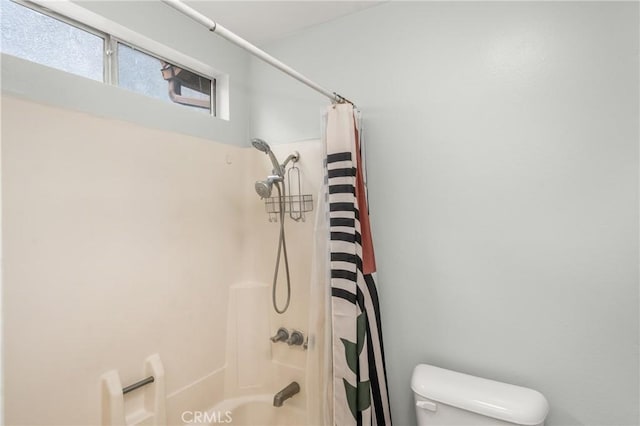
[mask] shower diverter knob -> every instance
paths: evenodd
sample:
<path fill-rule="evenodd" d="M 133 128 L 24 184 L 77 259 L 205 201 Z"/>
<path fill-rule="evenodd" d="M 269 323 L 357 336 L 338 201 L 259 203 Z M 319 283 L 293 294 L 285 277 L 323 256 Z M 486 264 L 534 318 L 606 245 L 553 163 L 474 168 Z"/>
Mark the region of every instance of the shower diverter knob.
<path fill-rule="evenodd" d="M 303 334 L 299 331 L 293 330 L 295 331 L 292 331 L 291 335 L 287 341 L 288 345 L 291 346 L 298 346 L 303 344 L 304 342 L 304 338 Z"/>

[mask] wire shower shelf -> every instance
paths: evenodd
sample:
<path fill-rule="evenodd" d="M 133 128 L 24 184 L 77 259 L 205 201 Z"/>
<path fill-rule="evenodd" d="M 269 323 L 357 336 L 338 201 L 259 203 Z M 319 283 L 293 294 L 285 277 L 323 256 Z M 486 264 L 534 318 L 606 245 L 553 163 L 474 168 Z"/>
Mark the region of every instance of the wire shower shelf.
<path fill-rule="evenodd" d="M 285 210 L 285 214 L 289 214 L 292 219 L 305 221 L 305 212 L 309 212 L 313 210 L 313 200 L 311 194 L 305 194 L 303 195 L 288 195 L 284 197 L 283 202 Z M 265 199 L 265 209 L 269 216 L 269 221 L 276 222 L 279 214 L 281 210 L 279 197 L 270 197 Z"/>

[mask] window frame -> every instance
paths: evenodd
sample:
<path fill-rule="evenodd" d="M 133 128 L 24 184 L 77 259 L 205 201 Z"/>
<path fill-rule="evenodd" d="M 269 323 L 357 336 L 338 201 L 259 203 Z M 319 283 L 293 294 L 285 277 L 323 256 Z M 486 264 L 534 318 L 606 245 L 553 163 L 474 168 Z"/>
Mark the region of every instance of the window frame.
<path fill-rule="evenodd" d="M 217 87 L 217 81 L 221 76 L 214 72 L 204 72 L 193 67 L 182 65 L 182 61 L 177 61 L 168 57 L 173 55 L 158 54 L 147 48 L 116 34 L 123 31 L 108 31 L 108 29 L 100 29 L 68 16 L 56 10 L 52 10 L 46 0 L 35 1 L 23 0 L 7 0 L 22 6 L 98 37 L 103 40 L 103 84 L 118 87 L 119 74 L 117 45 L 120 43 L 130 48 L 171 64 L 211 81 L 209 93 L 210 98 L 208 115 L 212 117 L 218 117 L 218 110 L 222 100 L 218 98 Z M 194 106 L 185 105 L 171 100 L 170 104 L 198 109 L 204 109 Z M 210 67 L 204 64 L 198 64 L 198 68 L 206 67 L 213 71 Z M 174 50 L 166 46 L 166 50 L 170 53 Z M 185 54 L 180 54 L 183 58 L 188 58 Z M 142 94 L 140 95 L 154 99 L 154 98 Z M 191 62 L 198 63 L 190 58 Z M 91 16 L 96 14 L 89 12 Z M 61 3 L 71 3 L 65 1 Z M 139 40 L 145 39 L 139 37 Z"/>

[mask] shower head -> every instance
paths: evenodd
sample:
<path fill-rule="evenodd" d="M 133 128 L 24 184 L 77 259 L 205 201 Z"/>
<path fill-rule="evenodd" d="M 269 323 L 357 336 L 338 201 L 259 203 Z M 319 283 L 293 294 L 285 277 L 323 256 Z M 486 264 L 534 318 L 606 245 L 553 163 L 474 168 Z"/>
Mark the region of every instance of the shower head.
<path fill-rule="evenodd" d="M 284 177 L 284 172 L 282 167 L 271 150 L 269 145 L 263 140 L 258 138 L 252 138 L 251 142 L 254 148 L 268 155 L 273 165 L 273 173 L 279 175 L 277 176 Z"/>
<path fill-rule="evenodd" d="M 261 198 L 269 198 L 271 195 L 273 182 L 269 180 L 264 180 L 266 181 L 256 181 L 255 184 L 255 188 L 256 192 L 260 197 Z"/>
<path fill-rule="evenodd" d="M 269 176 L 266 180 L 262 181 L 256 181 L 254 186 L 257 194 L 262 198 L 269 198 L 271 195 L 274 182 L 278 182 L 282 181 L 282 177 L 273 175 L 275 176 Z"/>
<path fill-rule="evenodd" d="M 262 152 L 267 153 L 271 151 L 270 146 L 263 140 L 258 138 L 254 138 L 251 140 L 252 146 Z"/>

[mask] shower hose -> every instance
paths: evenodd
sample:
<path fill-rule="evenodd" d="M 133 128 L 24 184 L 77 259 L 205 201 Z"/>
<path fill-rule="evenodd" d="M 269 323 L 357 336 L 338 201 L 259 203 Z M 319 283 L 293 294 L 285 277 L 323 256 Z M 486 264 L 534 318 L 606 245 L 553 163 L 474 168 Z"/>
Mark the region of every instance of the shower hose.
<path fill-rule="evenodd" d="M 289 308 L 291 293 L 290 276 L 284 228 L 286 202 L 283 195 L 284 189 L 284 182 L 282 182 L 282 190 L 280 187 L 280 183 L 276 182 L 275 185 L 278 192 L 278 196 L 280 211 L 280 230 L 278 247 L 272 289 L 272 300 L 274 309 L 278 314 L 282 314 Z M 287 292 L 286 302 L 283 308 L 279 309 L 277 304 L 276 297 L 277 281 L 281 255 L 284 251 L 284 260 L 286 276 Z"/>

